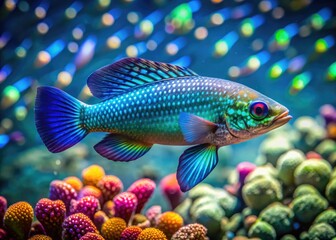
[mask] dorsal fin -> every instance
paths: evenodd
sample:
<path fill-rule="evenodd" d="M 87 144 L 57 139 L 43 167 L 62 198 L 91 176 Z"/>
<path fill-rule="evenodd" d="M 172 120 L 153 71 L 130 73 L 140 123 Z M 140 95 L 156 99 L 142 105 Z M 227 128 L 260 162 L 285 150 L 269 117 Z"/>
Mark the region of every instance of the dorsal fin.
<path fill-rule="evenodd" d="M 165 63 L 156 62 L 140 58 L 125 58 L 110 65 L 108 65 L 97 70 L 90 75 L 88 79 L 87 84 L 93 95 L 101 99 L 105 100 L 120 94 L 127 92 L 132 88 L 145 84 L 152 83 L 156 81 L 188 76 L 197 76 L 197 74 L 187 68 Z"/>

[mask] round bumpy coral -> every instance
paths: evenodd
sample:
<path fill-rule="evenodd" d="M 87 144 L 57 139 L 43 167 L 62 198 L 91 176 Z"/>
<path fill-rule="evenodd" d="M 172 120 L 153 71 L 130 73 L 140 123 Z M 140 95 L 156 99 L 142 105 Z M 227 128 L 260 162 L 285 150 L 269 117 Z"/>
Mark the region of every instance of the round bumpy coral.
<path fill-rule="evenodd" d="M 323 160 L 310 159 L 303 162 L 295 169 L 294 176 L 296 185 L 306 184 L 310 184 L 315 187 L 321 192 L 323 192 L 326 186 L 327 185 L 331 175 L 331 167 L 329 163 L 327 161 Z"/>
<path fill-rule="evenodd" d="M 298 150 L 291 150 L 281 155 L 277 161 L 277 168 L 279 171 L 278 176 L 281 181 L 286 185 L 289 186 L 294 185 L 294 172 L 297 166 L 298 166 L 305 160 L 305 156 L 302 151 Z"/>
<path fill-rule="evenodd" d="M 177 181 L 176 174 L 174 173 L 166 176 L 161 180 L 160 185 L 161 190 L 163 194 L 166 198 L 170 204 L 171 208 L 171 209 L 175 209 L 181 201 L 182 196 L 183 194 Z"/>
<path fill-rule="evenodd" d="M 273 227 L 269 224 L 265 222 L 261 221 L 257 221 L 250 229 L 248 232 L 248 236 L 251 238 L 259 238 L 265 240 L 275 240 L 276 238 L 276 233 Z"/>
<path fill-rule="evenodd" d="M 80 240 L 105 240 L 102 236 L 96 233 L 92 233 L 90 232 L 88 233 L 86 233 L 82 238 L 81 236 Z"/>
<path fill-rule="evenodd" d="M 164 233 L 160 230 L 155 228 L 146 228 L 140 233 L 137 239 L 138 240 L 167 240 L 167 238 Z"/>
<path fill-rule="evenodd" d="M 77 193 L 75 189 L 69 184 L 63 181 L 57 180 L 55 180 L 50 183 L 49 196 L 49 198 L 52 200 L 62 200 L 64 203 L 66 207 L 67 211 L 69 211 L 71 200 L 76 199 L 77 197 Z"/>
<path fill-rule="evenodd" d="M 28 237 L 33 219 L 34 214 L 32 206 L 29 203 L 25 202 L 17 202 L 9 207 L 5 213 L 4 220 L 4 226 L 8 233 L 16 239 L 19 240 L 23 239 L 27 239 Z"/>
<path fill-rule="evenodd" d="M 157 224 L 157 220 L 158 216 L 162 213 L 162 209 L 161 206 L 157 205 L 155 205 L 151 207 L 146 211 L 146 216 L 149 221 L 150 221 L 151 225 L 155 225 Z"/>
<path fill-rule="evenodd" d="M 128 223 L 131 217 L 134 213 L 136 209 L 138 201 L 137 202 L 137 197 L 132 193 L 128 192 L 124 192 L 122 193 L 121 193 L 116 196 L 115 197 L 113 201 L 114 203 L 115 216 L 117 217 L 121 217 L 122 218 Z"/>
<path fill-rule="evenodd" d="M 63 221 L 63 226 L 62 239 L 65 240 L 78 240 L 82 237 L 87 233 L 91 232 L 94 233 L 98 233 L 97 229 L 93 223 L 90 219 L 90 218 L 85 215 L 81 213 L 75 213 L 77 214 L 73 214 L 66 218 L 64 222 Z"/>
<path fill-rule="evenodd" d="M 130 226 L 123 230 L 123 232 L 121 234 L 120 240 L 137 240 L 138 237 L 142 231 L 142 229 L 140 227 L 136 226 Z"/>
<path fill-rule="evenodd" d="M 315 217 L 323 211 L 328 207 L 328 203 L 324 198 L 320 196 L 315 194 L 310 194 L 312 195 L 305 195 L 295 198 L 291 204 L 291 206 L 295 215 L 295 216 L 300 222 L 305 223 L 309 223 L 313 221 Z"/>
<path fill-rule="evenodd" d="M 180 228 L 172 237 L 171 240 L 183 240 L 181 239 L 190 240 L 205 240 L 206 238 L 207 229 L 202 225 L 197 223 L 193 224 L 190 224 Z"/>
<path fill-rule="evenodd" d="M 169 240 L 172 237 L 174 233 L 180 229 L 183 225 L 183 218 L 178 214 L 174 212 L 170 211 L 164 213 L 159 216 L 157 225 L 156 227 L 162 231 L 166 236 Z"/>
<path fill-rule="evenodd" d="M 293 223 L 294 215 L 293 211 L 288 207 L 280 203 L 274 203 L 270 205 L 260 213 L 259 218 L 263 221 L 268 223 L 274 227 L 278 236 L 291 232 Z"/>
<path fill-rule="evenodd" d="M 70 177 L 65 178 L 63 181 L 69 184 L 78 192 L 82 189 L 83 185 L 83 184 L 79 178 L 74 176 L 70 176 Z"/>
<path fill-rule="evenodd" d="M 44 198 L 40 200 L 39 200 L 35 207 L 35 214 L 37 219 L 39 220 L 43 227 L 46 232 L 46 234 L 54 239 L 61 239 L 62 233 L 62 224 L 66 215 L 66 209 L 65 204 L 60 200 L 51 201 L 50 199 Z"/>
<path fill-rule="evenodd" d="M 35 235 L 28 239 L 29 240 L 52 240 L 52 238 L 48 236 L 44 235 L 37 234 L 39 235 Z"/>
<path fill-rule="evenodd" d="M 299 186 L 295 189 L 295 190 L 293 194 L 293 198 L 296 198 L 304 195 L 311 194 L 315 194 L 319 195 L 319 191 L 316 188 L 311 185 L 307 184 L 303 184 Z"/>
<path fill-rule="evenodd" d="M 148 201 L 152 195 L 154 191 L 156 186 L 155 182 L 150 179 L 146 178 L 144 178 L 136 181 L 128 188 L 127 192 L 133 193 L 137 198 L 138 201 L 135 213 L 140 213 L 144 206 Z"/>
<path fill-rule="evenodd" d="M 92 186 L 84 186 L 80 191 L 78 194 L 77 200 L 87 196 L 92 196 L 98 199 L 101 205 L 102 203 L 103 205 L 103 195 L 101 191 L 101 190 L 96 187 Z"/>
<path fill-rule="evenodd" d="M 100 179 L 105 176 L 105 172 L 104 170 L 101 166 L 97 165 L 92 165 L 82 170 L 82 177 L 84 185 L 89 185 L 96 186 Z"/>
<path fill-rule="evenodd" d="M 113 217 L 108 220 L 102 225 L 101 232 L 102 236 L 107 240 L 119 240 L 122 232 L 123 232 L 126 227 L 126 222 L 122 219 L 117 217 Z"/>
<path fill-rule="evenodd" d="M 7 209 L 7 201 L 4 197 L 0 196 L 0 227 L 4 226 L 3 225 L 3 220 L 5 213 Z"/>
<path fill-rule="evenodd" d="M 335 229 L 336 229 L 336 210 L 334 209 L 329 209 L 325 211 L 318 215 L 314 221 L 314 224 L 323 223 L 327 223 Z"/>
<path fill-rule="evenodd" d="M 123 185 L 121 181 L 118 177 L 111 175 L 107 175 L 103 177 L 102 177 L 97 184 L 97 186 L 101 191 L 103 195 L 104 201 L 105 202 L 109 200 L 113 200 L 113 198 L 123 190 Z"/>
<path fill-rule="evenodd" d="M 242 195 L 246 205 L 256 210 L 261 210 L 267 206 L 271 203 L 275 202 L 282 199 L 282 194 L 281 187 L 278 181 L 274 179 L 266 177 L 261 177 L 263 178 L 258 178 L 251 181 L 244 185 L 242 192 Z"/>
<path fill-rule="evenodd" d="M 308 232 L 309 238 L 310 239 L 328 240 L 333 239 L 336 235 L 336 233 L 334 229 L 329 224 L 325 223 L 321 223 L 311 226 L 311 227 Z"/>
<path fill-rule="evenodd" d="M 336 206 L 336 178 L 335 178 L 331 180 L 327 185 L 325 193 L 327 198 L 331 204 L 334 204 L 332 205 Z"/>
<path fill-rule="evenodd" d="M 71 203 L 70 211 L 70 214 L 78 213 L 82 213 L 86 215 L 92 220 L 93 220 L 94 215 L 99 209 L 100 211 L 100 205 L 98 199 L 92 196 L 86 196 L 77 201 L 75 200 L 74 199 Z"/>

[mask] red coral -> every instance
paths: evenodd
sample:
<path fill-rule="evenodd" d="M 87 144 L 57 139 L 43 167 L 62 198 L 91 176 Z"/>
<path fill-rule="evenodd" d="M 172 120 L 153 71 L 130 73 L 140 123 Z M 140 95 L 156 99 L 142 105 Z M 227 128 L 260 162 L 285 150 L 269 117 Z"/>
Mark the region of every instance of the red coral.
<path fill-rule="evenodd" d="M 138 201 L 137 202 L 137 197 L 132 193 L 128 192 L 124 192 L 122 193 L 121 193 L 116 196 L 115 197 L 113 201 L 114 203 L 115 216 L 117 217 L 121 217 L 122 218 L 128 223 L 131 217 L 134 213 L 136 209 Z"/>
<path fill-rule="evenodd" d="M 177 181 L 176 174 L 174 173 L 172 174 L 170 174 L 163 178 L 160 183 L 160 187 L 162 192 L 169 202 L 171 207 L 171 209 L 175 209 L 181 202 L 183 194 Z"/>

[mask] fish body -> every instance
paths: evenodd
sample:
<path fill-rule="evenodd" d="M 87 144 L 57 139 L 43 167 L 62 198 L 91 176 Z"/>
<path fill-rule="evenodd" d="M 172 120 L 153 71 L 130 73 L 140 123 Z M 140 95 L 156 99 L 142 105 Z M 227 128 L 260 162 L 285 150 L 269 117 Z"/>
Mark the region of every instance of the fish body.
<path fill-rule="evenodd" d="M 155 62 L 137 58 L 127 58 L 97 70 L 88 79 L 88 85 L 92 93 L 103 101 L 94 105 L 86 105 L 58 89 L 50 87 L 39 87 L 37 95 L 35 111 L 37 129 L 43 141 L 49 150 L 53 152 L 60 152 L 74 145 L 91 132 L 109 132 L 107 136 L 95 146 L 95 150 L 101 155 L 109 159 L 117 161 L 130 161 L 135 160 L 149 151 L 153 144 L 178 145 L 195 145 L 184 152 L 180 158 L 177 176 L 181 189 L 186 192 L 206 177 L 216 165 L 218 161 L 217 151 L 219 147 L 244 141 L 269 131 L 284 124 L 290 120 L 287 108 L 254 90 L 241 84 L 221 79 L 200 76 L 189 69 L 169 64 Z"/>

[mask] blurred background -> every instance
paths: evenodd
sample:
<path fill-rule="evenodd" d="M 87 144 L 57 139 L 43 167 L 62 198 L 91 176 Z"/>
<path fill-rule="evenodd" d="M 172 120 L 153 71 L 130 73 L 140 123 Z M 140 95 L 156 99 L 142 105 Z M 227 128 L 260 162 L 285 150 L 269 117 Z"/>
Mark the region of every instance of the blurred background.
<path fill-rule="evenodd" d="M 178 147 L 155 146 L 149 153 L 137 161 L 124 164 L 109 161 L 97 155 L 92 148 L 105 134 L 92 134 L 79 144 L 63 153 L 51 155 L 42 143 L 36 131 L 34 120 L 34 101 L 37 85 L 55 86 L 89 104 L 99 102 L 91 95 L 85 80 L 96 69 L 125 57 L 141 57 L 188 67 L 200 75 L 227 79 L 241 83 L 259 91 L 288 107 L 294 119 L 304 115 L 317 116 L 320 106 L 327 103 L 336 106 L 336 20 L 335 15 L 336 1 L 300 0 L 256 0 L 252 1 L 236 0 L 194 0 L 190 1 L 140 0 L 113 1 L 109 0 L 81 1 L 68 1 L 46 0 L 42 1 L 6 0 L 1 3 L 0 15 L 0 195 L 4 195 L 10 203 L 23 200 L 33 203 L 47 194 L 50 181 L 72 175 L 79 176 L 82 168 L 95 163 L 102 165 L 107 173 L 118 175 L 123 181 L 126 188 L 137 178 L 144 176 L 159 180 L 165 175 L 176 171 L 178 159 L 184 148 Z M 255 161 L 262 137 L 238 145 L 221 148 L 219 165 L 206 180 L 216 186 L 223 186 L 232 167 L 243 161 Z M 152 201 L 161 201 L 157 195 Z"/>

